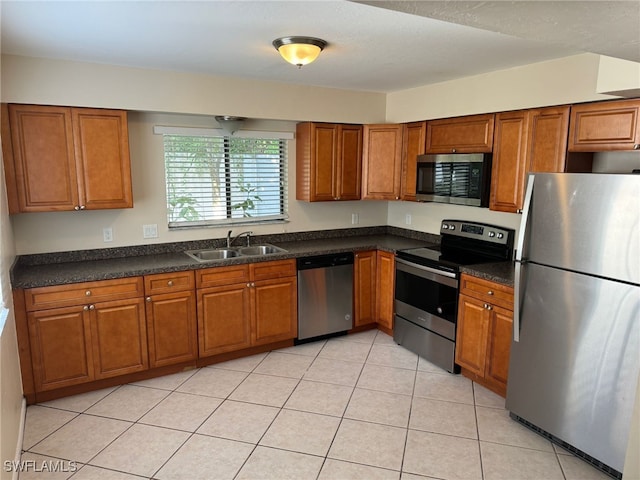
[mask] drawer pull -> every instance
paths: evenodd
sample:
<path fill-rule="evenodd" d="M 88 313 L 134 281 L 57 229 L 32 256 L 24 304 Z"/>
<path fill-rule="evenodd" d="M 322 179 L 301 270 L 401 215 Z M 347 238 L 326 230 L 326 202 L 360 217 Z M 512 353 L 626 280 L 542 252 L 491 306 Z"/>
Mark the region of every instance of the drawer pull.
<path fill-rule="evenodd" d="M 91 294 L 92 294 L 90 290 L 88 290 L 85 292 L 85 296 L 91 296 Z"/>
<path fill-rule="evenodd" d="M 84 306 L 83 309 L 84 311 L 88 311 L 89 309 L 89 307 L 88 306 Z"/>
<path fill-rule="evenodd" d="M 89 310 L 95 310 L 95 304 L 94 306 L 93 304 L 89 306 Z"/>
<path fill-rule="evenodd" d="M 146 297 L 146 301 L 148 302 L 152 302 L 152 298 L 149 296 L 150 297 Z"/>
<path fill-rule="evenodd" d="M 490 290 L 486 293 L 489 295 L 494 295 L 494 292 L 491 290 Z"/>
<path fill-rule="evenodd" d="M 171 287 L 175 284 L 174 283 L 172 280 L 169 280 L 167 283 L 168 286 Z"/>

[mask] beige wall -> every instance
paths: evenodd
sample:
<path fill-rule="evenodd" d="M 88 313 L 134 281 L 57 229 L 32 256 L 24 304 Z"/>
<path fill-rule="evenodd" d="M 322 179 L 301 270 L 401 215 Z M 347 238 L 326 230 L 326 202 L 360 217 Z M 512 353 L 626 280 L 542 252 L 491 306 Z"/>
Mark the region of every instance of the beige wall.
<path fill-rule="evenodd" d="M 9 269 L 14 260 L 15 256 L 13 233 L 7 209 L 6 191 L 4 177 L 4 170 L 0 161 L 0 282 L 2 290 L 2 300 L 0 304 L 0 479 L 5 480 L 12 478 L 12 473 L 4 468 L 4 461 L 14 461 L 19 448 L 20 428 L 22 417 L 22 406 L 23 402 L 15 323 L 9 278 Z M 2 328 L 3 315 L 5 322 Z M 0 159 L 2 155 L 0 150 Z"/>
<path fill-rule="evenodd" d="M 473 114 L 505 111 L 536 107 L 600 100 L 614 97 L 595 93 L 599 72 L 599 55 L 591 54 L 583 54 L 551 61 L 538 63 L 484 74 L 448 82 L 430 85 L 392 93 L 387 96 L 387 107 L 386 114 L 388 122 L 406 122 Z"/>
<path fill-rule="evenodd" d="M 377 123 L 385 120 L 385 94 L 358 92 L 233 78 L 75 62 L 2 55 L 2 101 L 6 102 L 117 108 L 140 111 L 185 113 L 211 115 L 234 115 L 252 118 L 301 121 L 306 120 L 352 123 Z"/>

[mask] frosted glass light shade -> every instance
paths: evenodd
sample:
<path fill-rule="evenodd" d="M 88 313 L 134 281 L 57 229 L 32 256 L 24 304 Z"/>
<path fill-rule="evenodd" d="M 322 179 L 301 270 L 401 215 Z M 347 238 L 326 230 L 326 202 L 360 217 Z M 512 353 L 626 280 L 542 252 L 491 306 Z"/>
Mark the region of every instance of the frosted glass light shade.
<path fill-rule="evenodd" d="M 273 44 L 283 58 L 288 62 L 299 67 L 299 68 L 312 62 L 316 59 L 327 44 L 327 42 L 318 38 L 308 37 L 283 37 L 273 41 Z"/>

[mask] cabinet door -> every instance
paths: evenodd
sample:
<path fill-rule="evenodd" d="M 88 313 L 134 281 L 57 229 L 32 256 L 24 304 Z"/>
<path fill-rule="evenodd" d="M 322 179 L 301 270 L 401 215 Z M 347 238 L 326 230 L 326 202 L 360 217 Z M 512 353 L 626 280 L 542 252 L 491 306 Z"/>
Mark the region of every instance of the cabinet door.
<path fill-rule="evenodd" d="M 523 200 L 524 182 L 526 167 L 527 142 L 529 125 L 529 111 L 524 111 L 497 114 L 495 121 L 495 133 L 490 202 L 490 209 L 514 213 L 522 209 Z"/>
<path fill-rule="evenodd" d="M 464 295 L 459 296 L 458 318 L 456 340 L 455 362 L 462 367 L 479 376 L 484 378 L 485 370 L 487 337 L 489 329 L 489 310 L 487 310 L 482 302 Z"/>
<path fill-rule="evenodd" d="M 250 288 L 246 283 L 229 285 L 198 290 L 197 312 L 198 322 L 199 358 L 249 347 L 251 343 L 250 328 L 250 297 L 249 292 Z"/>
<path fill-rule="evenodd" d="M 257 345 L 266 344 L 297 337 L 297 277 L 286 277 L 277 279 L 257 281 L 252 283 L 251 294 L 253 309 L 251 335 L 251 345 Z"/>
<path fill-rule="evenodd" d="M 68 108 L 31 105 L 9 105 L 9 111 L 15 172 L 18 207 L 20 212 L 55 211 L 72 210 L 79 205 L 71 110 Z"/>
<path fill-rule="evenodd" d="M 494 114 L 488 114 L 427 121 L 426 153 L 490 153 L 492 149 L 494 130 Z"/>
<path fill-rule="evenodd" d="M 95 377 L 97 379 L 105 378 L 142 371 L 148 369 L 148 357 L 146 325 L 144 311 L 144 302 L 142 298 L 134 298 L 125 300 L 100 303 L 90 306 L 92 340 L 93 344 Z"/>
<path fill-rule="evenodd" d="M 564 172 L 565 168 L 568 134 L 570 106 L 530 110 L 530 124 L 528 144 L 528 172 Z"/>
<path fill-rule="evenodd" d="M 338 129 L 336 124 L 313 123 L 305 122 L 297 125 L 296 134 L 296 199 L 307 201 L 332 201 L 336 195 L 334 181 L 337 166 L 338 142 Z"/>
<path fill-rule="evenodd" d="M 492 307 L 489 328 L 485 376 L 487 380 L 495 384 L 495 387 L 502 392 L 502 396 L 506 396 L 506 390 L 508 375 L 509 359 L 513 328 L 513 312 L 499 307 Z"/>
<path fill-rule="evenodd" d="M 361 197 L 361 189 L 362 177 L 361 173 L 362 159 L 362 142 L 363 128 L 359 125 L 340 125 L 338 131 L 339 138 L 338 149 L 338 161 L 336 170 L 336 195 L 338 200 L 359 200 Z"/>
<path fill-rule="evenodd" d="M 80 193 L 80 208 L 97 209 L 131 208 L 133 206 L 127 121 L 126 112 L 121 111 L 94 109 L 74 109 L 72 111 L 78 178 L 78 186 Z"/>
<path fill-rule="evenodd" d="M 400 196 L 401 161 L 402 151 L 402 125 L 398 124 L 388 125 L 364 125 L 363 154 L 363 199 L 398 200 Z"/>
<path fill-rule="evenodd" d="M 618 101 L 576 105 L 571 107 L 571 113 L 568 150 L 576 152 L 586 152 L 624 150 L 640 150 L 640 99 Z"/>
<path fill-rule="evenodd" d="M 150 296 L 146 298 L 146 310 L 149 356 L 150 368 L 158 367 L 192 360 L 197 358 L 197 324 L 195 291 L 183 291 L 180 292 Z"/>
<path fill-rule="evenodd" d="M 354 260 L 354 326 L 356 327 L 377 322 L 376 321 L 376 251 L 356 252 Z"/>
<path fill-rule="evenodd" d="M 32 357 L 32 362 L 36 392 L 54 389 L 87 382 L 94 379 L 93 364 L 93 354 L 91 340 L 91 331 L 89 317 L 80 306 L 47 310 L 29 313 L 28 320 Z"/>
<path fill-rule="evenodd" d="M 402 163 L 401 186 L 401 200 L 416 201 L 417 160 L 417 156 L 425 153 L 426 133 L 426 121 L 405 124 L 403 127 L 403 144 Z"/>
<path fill-rule="evenodd" d="M 377 282 L 376 305 L 377 320 L 380 326 L 385 328 L 388 334 L 393 330 L 394 307 L 395 269 L 395 254 L 388 252 L 378 251 L 376 260 Z"/>

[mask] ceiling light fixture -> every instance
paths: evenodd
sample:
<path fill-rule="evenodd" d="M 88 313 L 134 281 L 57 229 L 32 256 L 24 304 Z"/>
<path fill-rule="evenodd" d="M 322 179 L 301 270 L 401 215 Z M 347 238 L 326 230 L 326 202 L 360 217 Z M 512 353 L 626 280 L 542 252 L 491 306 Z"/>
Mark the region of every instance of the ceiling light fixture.
<path fill-rule="evenodd" d="M 215 119 L 223 130 L 232 135 L 243 126 L 246 117 L 230 116 L 225 115 L 223 116 L 215 116 Z"/>
<path fill-rule="evenodd" d="M 277 49 L 281 56 L 288 62 L 295 65 L 299 68 L 312 62 L 317 58 L 322 50 L 327 46 L 327 42 L 319 38 L 300 36 L 290 36 L 288 37 L 282 37 L 277 39 L 272 42 L 273 46 Z"/>

